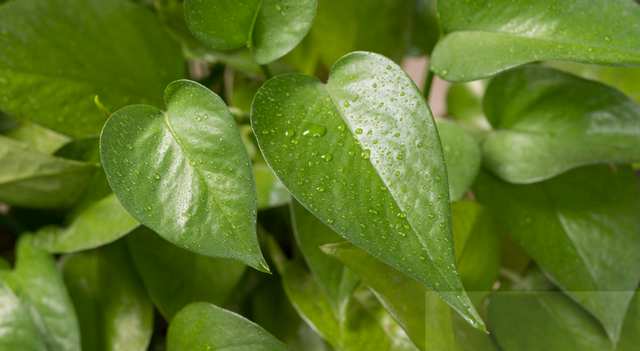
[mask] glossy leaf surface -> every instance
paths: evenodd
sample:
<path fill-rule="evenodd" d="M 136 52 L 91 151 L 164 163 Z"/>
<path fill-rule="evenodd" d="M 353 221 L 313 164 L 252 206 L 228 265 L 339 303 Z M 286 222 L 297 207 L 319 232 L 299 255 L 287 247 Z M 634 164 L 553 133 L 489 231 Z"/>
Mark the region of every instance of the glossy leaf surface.
<path fill-rule="evenodd" d="M 55 132 L 51 130 L 29 122 L 23 121 L 15 127 L 3 133 L 3 135 L 20 141 L 26 144 L 31 149 L 40 153 L 50 155 L 54 153 L 64 145 L 72 141 L 69 137 Z"/>
<path fill-rule="evenodd" d="M 219 258 L 207 257 L 190 252 L 171 244 L 146 227 L 141 226 L 126 237 L 133 261 L 154 304 L 168 322 L 181 309 L 190 303 L 200 301 L 219 305 L 223 305 L 238 282 L 245 270 L 246 266 L 240 262 Z"/>
<path fill-rule="evenodd" d="M 201 255 L 237 259 L 259 270 L 268 271 L 259 249 L 256 234 L 256 195 L 250 161 L 233 118 L 223 101 L 208 89 L 194 82 L 184 80 L 174 82 L 167 87 L 164 97 L 169 111 L 164 112 L 149 106 L 131 106 L 118 111 L 108 120 L 101 137 L 101 155 L 109 183 L 123 206 L 137 220 L 174 244 Z"/>
<path fill-rule="evenodd" d="M 79 162 L 42 154 L 32 150 L 25 144 L 7 137 L 0 136 L 0 201 L 13 206 L 35 208 L 59 208 L 68 207 L 74 203 L 87 185 L 98 168 L 94 163 Z"/>
<path fill-rule="evenodd" d="M 252 107 L 252 125 L 265 158 L 278 177 L 297 200 L 340 235 L 379 258 L 431 287 L 444 299 L 479 328 L 484 327 L 464 292 L 456 270 L 452 242 L 448 185 L 443 153 L 434 121 L 424 98 L 404 71 L 388 59 L 377 54 L 355 53 L 344 57 L 333 67 L 327 85 L 312 77 L 300 75 L 285 75 L 269 80 L 259 91 Z"/>
<path fill-rule="evenodd" d="M 534 1 L 484 0 L 469 2 L 461 0 L 439 0 L 438 5 L 439 20 L 445 37 L 436 45 L 431 62 L 432 70 L 448 81 L 468 81 L 490 76 L 511 67 L 530 62 L 548 60 L 558 60 L 618 66 L 640 66 L 640 43 L 637 39 L 640 34 L 640 5 L 630 0 L 610 0 L 605 2 L 589 0 L 538 0 Z"/>
<path fill-rule="evenodd" d="M 202 302 L 195 302 L 182 309 L 171 322 L 167 336 L 167 351 L 213 350 L 256 351 L 290 351 L 289 347 L 278 340 L 256 324 L 239 315 L 210 304 Z"/>
<path fill-rule="evenodd" d="M 233 49 L 246 45 L 252 50 L 256 62 L 260 64 L 266 64 L 279 58 L 293 49 L 304 37 L 311 27 L 315 15 L 316 5 L 316 0 L 252 0 L 239 2 L 226 0 L 187 0 L 184 7 L 185 17 L 189 28 L 195 37 L 207 45 L 215 49 L 226 50 Z"/>
<path fill-rule="evenodd" d="M 544 180 L 579 166 L 597 163 L 610 163 L 627 164 L 640 161 L 640 105 L 616 89 L 551 69 L 540 67 L 524 67 L 507 72 L 493 79 L 485 94 L 484 107 L 487 117 L 495 130 L 483 140 L 482 148 L 485 166 L 504 179 L 513 183 L 527 183 Z"/>
<path fill-rule="evenodd" d="M 327 244 L 345 241 L 329 227 L 312 214 L 295 200 L 292 200 L 290 207 L 296 241 L 312 274 L 324 293 L 327 297 L 335 314 L 340 318 L 344 317 L 344 313 L 354 288 L 359 281 L 347 267 L 335 260 L 328 260 L 325 254 L 320 250 L 320 246 Z"/>
<path fill-rule="evenodd" d="M 384 263 L 348 242 L 322 246 L 323 251 L 338 259 L 353 271 L 376 295 L 383 305 L 405 330 L 419 349 L 424 350 L 496 350 L 491 340 L 486 334 L 471 327 L 456 313 L 451 314 L 451 309 L 425 286 L 416 280 Z M 483 207 L 474 202 L 465 201 L 452 203 L 453 215 L 453 225 L 457 260 L 462 280 L 467 291 L 479 291 L 470 295 L 475 302 L 481 300 L 491 288 L 497 277 L 500 260 L 499 252 L 500 248 L 498 238 L 488 213 Z"/>
<path fill-rule="evenodd" d="M 473 137 L 461 127 L 454 122 L 445 120 L 437 120 L 437 127 L 443 150 L 446 163 L 448 181 L 451 201 L 455 201 L 459 200 L 464 196 L 471 186 L 480 168 L 481 159 L 479 147 Z"/>
<path fill-rule="evenodd" d="M 6 284 L 2 289 L 2 314 L 7 313 L 13 316 L 16 327 L 20 326 L 20 330 L 14 330 L 14 337 L 19 340 L 25 338 L 29 335 L 35 339 L 26 342 L 35 345 L 47 345 L 43 350 L 80 351 L 80 333 L 74 309 L 61 276 L 52 257 L 43 251 L 33 246 L 31 235 L 21 235 L 17 245 L 17 261 L 14 271 L 0 270 L 0 286 Z M 13 289 L 13 293 L 8 293 L 7 288 Z M 2 319 L 2 323 L 11 321 Z M 5 341 L 0 340 L 0 346 Z M 17 349 L 23 349 L 20 345 Z"/>
<path fill-rule="evenodd" d="M 493 333 L 497 341 L 504 350 L 524 351 L 529 350 L 556 349 L 581 351 L 612 350 L 613 347 L 601 325 L 592 316 L 561 292 L 516 292 L 500 291 L 492 296 L 489 306 L 489 317 Z"/>
<path fill-rule="evenodd" d="M 456 83 L 451 86 L 447 92 L 446 101 L 449 115 L 455 119 L 458 124 L 474 136 L 475 140 L 481 140 L 484 135 L 492 129 L 490 124 L 487 120 L 484 112 L 482 103 L 488 80 L 477 81 L 466 83 Z"/>
<path fill-rule="evenodd" d="M 617 342 L 623 319 L 632 295 L 640 280 L 640 258 L 635 253 L 640 252 L 640 219 L 637 215 L 640 210 L 640 186 L 637 178 L 629 167 L 618 167 L 616 171 L 607 166 L 591 166 L 577 169 L 547 181 L 529 185 L 515 185 L 504 182 L 486 172 L 481 172 L 473 189 L 478 200 L 489 207 L 497 217 L 501 228 L 532 257 L 553 282 L 598 319 L 604 326 L 611 340 Z"/>
<path fill-rule="evenodd" d="M 3 332 L 0 335 L 0 348 L 7 350 L 39 351 L 48 349 L 44 340 L 39 333 L 38 329 L 30 314 L 29 305 L 20 300 L 8 286 L 0 278 L 0 304 L 4 307 L 0 311 L 0 328 Z"/>
<path fill-rule="evenodd" d="M 153 306 L 136 272 L 124 241 L 120 240 L 97 249 L 69 255 L 63 257 L 60 265 L 70 295 L 78 315 L 83 350 L 110 351 L 141 351 L 146 350 L 151 337 L 153 321 Z"/>
<path fill-rule="evenodd" d="M 3 49 L 0 55 L 0 108 L 21 119 L 26 119 L 66 135 L 74 137 L 91 134 L 99 134 L 107 117 L 94 103 L 95 96 L 99 96 L 100 100 L 108 110 L 113 111 L 132 103 L 149 103 L 162 107 L 162 91 L 168 83 L 183 76 L 184 64 L 179 47 L 166 34 L 157 18 L 150 12 L 131 1 L 121 0 L 102 1 L 98 0 L 77 1 L 73 0 L 27 0 L 7 3 L 0 8 L 0 45 Z"/>
<path fill-rule="evenodd" d="M 94 248 L 114 241 L 128 233 L 139 224 L 120 204 L 115 195 L 112 194 L 92 204 L 73 218 L 67 226 L 61 227 L 55 225 L 43 227 L 36 232 L 34 240 L 37 246 L 53 253 L 69 253 Z"/>

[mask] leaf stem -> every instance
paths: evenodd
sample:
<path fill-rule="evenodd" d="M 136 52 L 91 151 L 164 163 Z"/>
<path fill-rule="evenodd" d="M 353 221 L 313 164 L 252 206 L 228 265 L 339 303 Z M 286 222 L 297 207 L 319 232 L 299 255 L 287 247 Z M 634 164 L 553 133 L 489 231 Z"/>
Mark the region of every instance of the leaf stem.
<path fill-rule="evenodd" d="M 272 78 L 273 76 L 273 74 L 269 66 L 267 65 L 260 65 L 260 67 L 266 80 L 268 80 Z"/>
<path fill-rule="evenodd" d="M 424 95 L 427 101 L 428 101 L 430 93 L 434 78 L 434 72 L 430 70 L 429 66 L 427 66 L 427 70 L 425 80 L 423 91 L 423 95 Z"/>

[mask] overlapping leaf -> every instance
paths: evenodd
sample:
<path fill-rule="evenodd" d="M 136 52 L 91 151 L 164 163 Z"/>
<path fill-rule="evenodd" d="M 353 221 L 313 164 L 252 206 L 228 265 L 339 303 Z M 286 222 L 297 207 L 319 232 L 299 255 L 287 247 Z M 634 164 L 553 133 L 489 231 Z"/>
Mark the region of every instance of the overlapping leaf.
<path fill-rule="evenodd" d="M 579 166 L 597 163 L 610 163 L 627 164 L 640 161 L 640 105 L 619 91 L 608 86 L 543 67 L 524 67 L 507 72 L 493 79 L 486 92 L 484 99 L 484 108 L 488 119 L 496 131 L 486 136 L 482 145 L 484 164 L 503 179 L 515 183 L 527 183 L 544 180 Z"/>
<path fill-rule="evenodd" d="M 252 108 L 252 124 L 265 158 L 278 177 L 297 200 L 340 235 L 394 267 L 426 284 L 477 327 L 484 327 L 464 292 L 455 267 L 450 220 L 449 191 L 443 153 L 436 127 L 424 97 L 402 69 L 383 56 L 366 53 L 355 53 L 346 56 L 333 66 L 327 86 L 314 77 L 299 75 L 285 75 L 270 80 L 258 92 Z"/>
<path fill-rule="evenodd" d="M 133 217 L 175 245 L 202 255 L 237 259 L 259 270 L 269 271 L 259 249 L 256 233 L 256 195 L 250 161 L 233 118 L 223 101 L 211 91 L 196 83 L 184 80 L 174 82 L 167 87 L 164 97 L 169 111 L 165 112 L 152 107 L 140 105 L 127 107 L 116 112 L 106 124 L 101 137 L 101 155 L 109 183 L 123 206 Z"/>
<path fill-rule="evenodd" d="M 449 183 L 450 201 L 455 201 L 460 200 L 471 186 L 480 168 L 481 159 L 479 146 L 471 135 L 454 122 L 445 120 L 438 120 L 437 125 L 439 136 L 441 141 L 447 168 L 447 176 Z"/>
<path fill-rule="evenodd" d="M 602 323 L 610 339 L 615 343 L 619 337 L 623 319 L 631 298 L 640 280 L 640 258 L 636 253 L 640 251 L 640 186 L 634 172 L 628 167 L 589 166 L 577 169 L 547 181 L 529 185 L 516 185 L 503 182 L 486 172 L 481 172 L 473 189 L 479 201 L 491 208 L 496 215 L 503 230 L 526 251 L 558 286 Z"/>
<path fill-rule="evenodd" d="M 431 64 L 432 70 L 445 79 L 452 81 L 468 81 L 490 76 L 511 67 L 530 62 L 546 60 L 559 60 L 619 66 L 640 66 L 640 43 L 637 39 L 640 34 L 640 5 L 633 1 L 625 0 L 609 0 L 605 2 L 589 0 L 527 0 L 523 1 L 501 0 L 477 0 L 472 2 L 461 0 L 439 0 L 438 5 L 439 18 L 444 37 L 435 47 Z"/>

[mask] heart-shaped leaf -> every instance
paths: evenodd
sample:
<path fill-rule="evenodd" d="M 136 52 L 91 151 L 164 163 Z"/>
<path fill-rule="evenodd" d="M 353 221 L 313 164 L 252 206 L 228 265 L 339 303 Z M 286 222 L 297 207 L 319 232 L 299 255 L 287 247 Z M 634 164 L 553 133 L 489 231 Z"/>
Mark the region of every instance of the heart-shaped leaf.
<path fill-rule="evenodd" d="M 253 103 L 251 116 L 253 128 L 265 158 L 278 177 L 297 200 L 340 235 L 378 258 L 427 285 L 477 327 L 485 328 L 465 294 L 456 269 L 452 241 L 448 184 L 442 149 L 433 118 L 423 96 L 405 72 L 390 60 L 377 54 L 355 53 L 343 57 L 332 69 L 328 83 L 324 85 L 316 78 L 297 74 L 280 76 L 270 80 L 260 89 Z"/>
<path fill-rule="evenodd" d="M 36 208 L 62 208 L 71 206 L 79 197 L 92 178 L 98 167 L 95 163 L 80 162 L 42 154 L 29 149 L 26 144 L 10 138 L 0 136 L 0 201 L 14 206 Z"/>
<path fill-rule="evenodd" d="M 24 345 L 46 345 L 36 350 L 80 351 L 80 332 L 75 310 L 54 259 L 45 252 L 32 245 L 32 235 L 22 235 L 19 239 L 16 250 L 17 256 L 17 262 L 14 271 L 0 270 L 0 296 L 2 308 L 0 315 L 0 323 L 3 327 L 0 336 L 0 346 L 20 340 L 24 341 L 29 335 L 32 339 L 23 344 L 14 344 L 6 350 L 22 350 Z M 21 328 L 12 332 L 4 328 L 12 325 Z M 13 292 L 8 291 L 9 287 Z"/>
<path fill-rule="evenodd" d="M 158 107 L 162 106 L 161 94 L 165 86 L 172 81 L 184 77 L 185 65 L 179 47 L 166 32 L 156 17 L 149 11 L 131 1 L 123 0 L 26 0 L 4 4 L 0 10 L 0 108 L 21 119 L 26 119 L 66 135 L 74 137 L 92 134 L 99 134 L 106 119 L 104 112 L 97 108 L 94 102 L 95 96 L 99 96 L 101 101 L 108 110 L 113 111 L 132 103 L 150 103 Z"/>
<path fill-rule="evenodd" d="M 582 165 L 610 162 L 624 164 L 640 161 L 640 105 L 619 91 L 608 86 L 586 80 L 558 71 L 542 67 L 525 67 L 506 72 L 491 81 L 484 98 L 484 108 L 488 119 L 496 131 L 484 137 L 482 148 L 485 166 L 502 178 L 513 183 L 529 183 L 546 179 Z"/>
<path fill-rule="evenodd" d="M 240 262 L 219 258 L 207 257 L 190 252 L 171 244 L 146 227 L 141 226 L 126 237 L 133 261 L 151 298 L 157 308 L 166 320 L 170 321 L 179 310 L 190 303 L 198 301 L 223 305 L 245 271 L 246 266 Z"/>
<path fill-rule="evenodd" d="M 233 118 L 223 101 L 208 89 L 194 82 L 183 80 L 168 85 L 165 94 L 167 113 L 149 106 L 136 105 L 119 110 L 110 117 L 103 130 L 100 147 L 103 164 L 109 183 L 123 206 L 137 220 L 174 244 L 201 255 L 236 259 L 260 270 L 269 271 L 260 251 L 256 234 L 256 195 L 250 161 Z"/>
<path fill-rule="evenodd" d="M 423 284 L 377 259 L 350 243 L 323 245 L 322 250 L 346 265 L 371 289 L 391 315 L 404 329 L 418 348 L 422 350 L 496 350 L 490 337 L 480 331 L 473 329 L 456 314 L 451 315 L 451 308 L 447 305 Z M 484 208 L 475 202 L 453 202 L 453 225 L 457 259 L 465 289 L 479 291 L 470 295 L 474 301 L 481 301 L 491 289 L 497 277 L 500 259 L 500 248 L 498 238 L 490 216 Z"/>
<path fill-rule="evenodd" d="M 591 166 L 577 169 L 552 179 L 540 183 L 525 185 L 509 184 L 486 172 L 480 173 L 473 188 L 474 193 L 480 201 L 493 211 L 501 228 L 532 257 L 553 282 L 600 321 L 614 343 L 618 340 L 623 319 L 631 298 L 640 280 L 640 234 L 640 188 L 637 177 L 629 167 L 619 167 L 615 170 L 605 166 Z"/>
<path fill-rule="evenodd" d="M 184 11 L 187 24 L 194 36 L 207 45 L 215 49 L 228 50 L 248 45 L 252 52 L 257 63 L 266 64 L 281 57 L 293 49 L 304 37 L 311 27 L 315 14 L 317 0 L 258 0 L 238 1 L 202 0 L 185 0 Z"/>
<path fill-rule="evenodd" d="M 126 351 L 135 351 L 146 350 L 150 341 L 153 327 L 153 306 L 136 272 L 125 242 L 121 240 L 93 250 L 63 256 L 60 263 L 65 282 L 78 315 L 83 350 Z"/>
<path fill-rule="evenodd" d="M 432 58 L 431 69 L 445 79 L 452 81 L 468 81 L 490 76 L 511 67 L 530 62 L 546 60 L 558 60 L 621 66 L 640 66 L 640 43 L 637 39 L 640 34 L 640 4 L 627 0 L 588 1 L 578 0 L 542 0 L 530 1 L 494 0 L 438 0 L 439 21 L 445 37 L 436 46 Z"/>
<path fill-rule="evenodd" d="M 522 351 L 547 350 L 548 349 L 574 351 L 594 351 L 613 350 L 612 345 L 601 325 L 592 316 L 561 292 L 513 292 L 501 290 L 492 295 L 489 306 L 489 317 L 492 333 L 501 347 L 505 350 Z"/>
<path fill-rule="evenodd" d="M 214 350 L 255 351 L 290 351 L 291 349 L 256 324 L 241 316 L 232 312 L 204 302 L 194 302 L 181 310 L 173 319 L 170 324 L 167 335 L 167 351 Z"/>
<path fill-rule="evenodd" d="M 344 242 L 343 238 L 338 235 L 329 227 L 323 223 L 293 198 L 290 206 L 294 232 L 296 241 L 313 276 L 327 297 L 335 315 L 342 321 L 345 315 L 347 306 L 354 288 L 358 282 L 357 277 L 341 263 L 335 260 L 327 260 L 326 256 L 319 247 L 326 244 Z"/>
<path fill-rule="evenodd" d="M 454 122 L 445 120 L 438 120 L 437 125 L 439 136 L 442 143 L 447 170 L 449 185 L 450 197 L 451 201 L 455 201 L 459 200 L 464 196 L 471 186 L 480 168 L 481 159 L 479 146 L 471 135 Z"/>

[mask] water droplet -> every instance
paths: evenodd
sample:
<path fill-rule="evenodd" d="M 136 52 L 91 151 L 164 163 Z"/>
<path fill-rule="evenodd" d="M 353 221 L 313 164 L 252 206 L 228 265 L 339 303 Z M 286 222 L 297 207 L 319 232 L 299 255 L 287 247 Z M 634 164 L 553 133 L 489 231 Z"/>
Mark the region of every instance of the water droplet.
<path fill-rule="evenodd" d="M 344 104 L 344 106 L 348 108 L 349 106 L 350 108 L 350 103 L 347 101 L 345 101 Z"/>
<path fill-rule="evenodd" d="M 332 160 L 333 156 L 330 154 L 323 154 L 322 156 L 321 154 L 321 159 L 322 159 L 328 162 Z"/>
<path fill-rule="evenodd" d="M 606 42 L 610 42 L 611 40 L 612 39 L 608 36 L 604 36 L 606 37 L 604 38 Z"/>
<path fill-rule="evenodd" d="M 286 131 L 285 134 L 288 137 L 293 137 L 295 135 L 295 131 L 290 129 Z"/>
<path fill-rule="evenodd" d="M 403 158 L 403 156 L 401 155 L 397 155 L 397 157 L 395 157 L 399 160 L 402 160 Z"/>
<path fill-rule="evenodd" d="M 370 158 L 370 151 L 369 149 L 365 149 L 361 154 L 361 158 L 366 160 Z"/>
<path fill-rule="evenodd" d="M 312 137 L 321 137 L 326 134 L 327 129 L 325 126 L 311 125 L 303 132 L 303 136 Z"/>
<path fill-rule="evenodd" d="M 321 186 L 317 187 L 316 190 L 320 192 L 324 192 L 325 190 L 325 188 Z"/>
<path fill-rule="evenodd" d="M 406 218 L 407 216 L 406 212 L 401 212 L 397 214 L 397 217 L 402 218 Z"/>
<path fill-rule="evenodd" d="M 160 175 L 156 173 L 156 174 L 153 175 L 153 178 L 157 180 L 161 179 L 160 178 Z"/>
<path fill-rule="evenodd" d="M 442 77 L 446 76 L 448 73 L 448 69 L 447 71 L 446 69 L 442 71 L 441 74 Z"/>
<path fill-rule="evenodd" d="M 359 128 L 355 130 L 355 133 L 358 134 L 362 134 L 363 132 L 364 131 L 360 128 Z"/>

